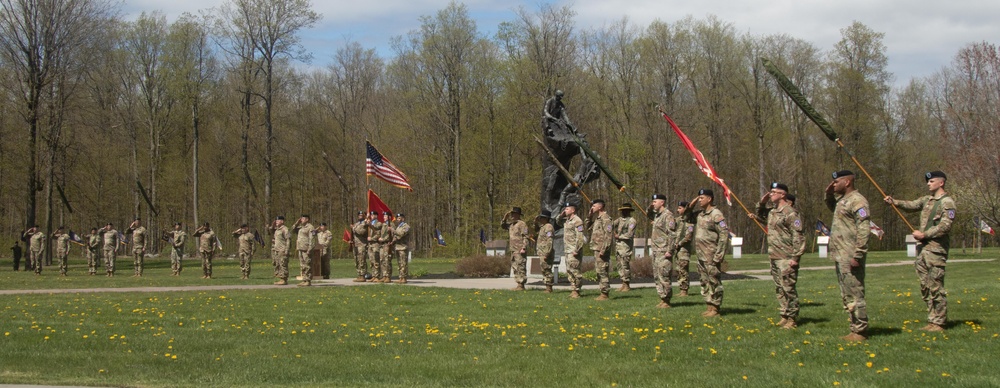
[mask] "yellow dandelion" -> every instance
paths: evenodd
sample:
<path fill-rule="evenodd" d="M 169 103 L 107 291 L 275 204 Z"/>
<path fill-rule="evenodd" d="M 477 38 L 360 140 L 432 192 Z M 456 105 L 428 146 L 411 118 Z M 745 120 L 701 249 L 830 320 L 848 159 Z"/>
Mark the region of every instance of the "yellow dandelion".
<path fill-rule="evenodd" d="M 945 372 L 944 372 L 940 375 L 943 377 L 950 377 L 950 374 Z"/>
<path fill-rule="evenodd" d="M 872 362 L 867 362 L 866 365 L 866 367 L 871 368 L 872 368 L 873 364 Z"/>

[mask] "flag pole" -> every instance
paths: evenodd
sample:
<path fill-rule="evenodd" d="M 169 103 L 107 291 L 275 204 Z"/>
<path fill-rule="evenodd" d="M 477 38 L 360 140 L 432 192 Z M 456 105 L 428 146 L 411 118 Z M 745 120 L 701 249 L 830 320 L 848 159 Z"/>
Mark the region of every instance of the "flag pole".
<path fill-rule="evenodd" d="M 765 58 L 760 58 L 767 72 L 774 76 L 779 86 L 785 93 L 800 109 L 805 115 L 819 127 L 829 139 L 837 144 L 838 148 L 847 154 L 875 187 L 884 198 L 886 194 L 878 184 L 850 151 L 846 149 L 843 143 L 832 127 L 826 120 L 806 99 L 798 88 L 769 60 Z M 901 212 L 895 204 L 889 204 L 897 214 L 911 230 L 911 232 L 916 230 L 905 216 Z"/>
<path fill-rule="evenodd" d="M 585 199 L 589 203 L 591 200 L 587 194 L 583 190 L 582 185 L 575 181 L 570 173 L 562 164 L 554 154 L 552 150 L 537 136 L 533 136 L 536 141 L 540 145 L 560 171 L 573 187 L 577 189 L 578 191 Z"/>
<path fill-rule="evenodd" d="M 585 154 L 593 160 L 599 169 L 603 171 L 605 175 L 618 189 L 622 193 L 637 207 L 635 208 L 648 218 L 648 215 L 644 207 L 640 206 L 633 196 L 625 190 L 625 185 L 618 180 L 610 171 L 597 154 L 592 151 L 582 139 L 578 136 L 571 134 L 575 143 L 583 150 Z"/>
<path fill-rule="evenodd" d="M 730 191 L 730 196 L 739 204 L 741 208 L 747 212 L 747 214 L 753 214 L 744 204 L 734 192 Z M 768 232 L 767 228 L 762 225 L 757 219 L 756 217 L 749 217 L 766 235 Z"/>

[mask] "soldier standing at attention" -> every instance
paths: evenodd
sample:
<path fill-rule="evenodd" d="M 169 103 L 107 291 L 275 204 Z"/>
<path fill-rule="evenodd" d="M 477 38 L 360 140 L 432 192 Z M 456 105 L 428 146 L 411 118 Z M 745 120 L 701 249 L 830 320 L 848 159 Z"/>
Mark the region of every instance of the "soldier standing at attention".
<path fill-rule="evenodd" d="M 116 269 L 116 256 L 119 239 L 119 232 L 113 228 L 112 223 L 108 223 L 101 232 L 103 243 L 103 255 L 106 272 L 108 277 L 113 277 Z"/>
<path fill-rule="evenodd" d="M 87 236 L 86 249 L 86 259 L 87 257 L 89 275 L 95 275 L 99 260 L 99 254 L 101 242 L 101 238 L 97 228 L 92 228 Z"/>
<path fill-rule="evenodd" d="M 288 267 L 290 240 L 290 234 L 288 228 L 284 224 L 285 218 L 279 214 L 273 223 L 268 228 L 273 237 L 272 244 L 272 263 L 274 267 L 274 277 L 278 278 L 274 285 L 287 285 L 287 281 L 289 273 Z"/>
<path fill-rule="evenodd" d="M 365 282 L 366 276 L 371 274 L 368 271 L 368 251 L 367 244 L 368 224 L 366 221 L 364 212 L 359 211 L 357 215 L 357 221 L 351 225 L 352 242 L 354 250 L 355 267 L 357 276 L 352 282 Z"/>
<path fill-rule="evenodd" d="M 255 250 L 255 245 L 254 234 L 250 232 L 248 224 L 243 223 L 242 226 L 231 234 L 238 239 L 240 267 L 242 274 L 242 279 L 248 279 L 251 272 L 251 260 Z"/>
<path fill-rule="evenodd" d="M 174 230 L 170 233 L 171 239 L 171 262 L 172 276 L 178 276 L 182 269 L 182 261 L 184 254 L 184 247 L 187 236 L 186 232 L 182 230 L 182 225 L 179 221 L 174 224 Z"/>
<path fill-rule="evenodd" d="M 36 225 L 24 232 L 23 237 L 24 240 L 29 242 L 29 262 L 36 275 L 40 275 L 42 268 L 42 262 L 46 238 L 45 234 L 39 231 L 37 225 Z"/>
<path fill-rule="evenodd" d="M 830 249 L 830 259 L 834 261 L 844 307 L 849 315 L 851 334 L 841 338 L 848 341 L 863 341 L 867 339 L 868 318 L 865 297 L 865 264 L 870 230 L 869 203 L 854 187 L 855 174 L 848 169 L 833 173 L 833 180 L 826 189 L 826 203 L 828 208 L 833 211 L 833 220 L 831 224 Z"/>
<path fill-rule="evenodd" d="M 521 220 L 522 212 L 521 207 L 513 207 L 512 210 L 505 214 L 502 218 L 501 227 L 509 231 L 509 248 L 511 256 L 511 269 L 517 286 L 512 289 L 516 291 L 521 291 L 525 290 L 524 285 L 526 281 L 526 251 L 528 240 L 528 229 L 524 221 Z"/>
<path fill-rule="evenodd" d="M 408 267 L 408 248 L 410 225 L 405 222 L 405 215 L 402 213 L 397 213 L 397 225 L 391 229 L 393 236 L 394 248 L 399 270 L 399 278 L 397 283 L 402 284 L 406 283 L 409 276 Z"/>
<path fill-rule="evenodd" d="M 676 247 L 677 251 L 674 261 L 674 271 L 677 275 L 677 279 L 680 291 L 679 297 L 688 297 L 690 284 L 689 273 L 690 255 L 694 250 L 693 244 L 694 224 L 688 217 L 682 216 L 688 206 L 688 201 L 679 201 L 677 209 L 677 218 L 676 216 L 677 228 Z"/>
<path fill-rule="evenodd" d="M 321 223 L 316 235 L 317 239 L 317 243 L 320 251 L 321 265 L 320 273 L 323 279 L 329 279 L 331 274 L 330 263 L 330 251 L 329 247 L 331 242 L 332 242 L 333 236 L 332 232 L 328 230 L 326 223 Z"/>
<path fill-rule="evenodd" d="M 60 226 L 51 236 L 55 243 L 56 247 L 55 251 L 61 277 L 62 276 L 67 276 L 67 264 L 70 247 L 69 245 L 70 237 L 65 231 L 65 226 Z"/>
<path fill-rule="evenodd" d="M 583 245 L 585 242 L 583 221 L 575 214 L 576 210 L 576 205 L 571 203 L 563 203 L 564 208 L 562 212 L 556 219 L 556 223 L 563 227 L 564 251 L 564 260 L 566 260 L 567 270 L 567 274 L 572 290 L 570 298 L 579 298 L 583 278 L 580 269 L 582 258 Z"/>
<path fill-rule="evenodd" d="M 676 229 L 677 225 L 672 214 L 665 206 L 666 196 L 662 194 L 653 194 L 652 201 L 647 213 L 648 217 L 652 219 L 652 224 L 650 242 L 654 277 L 657 293 L 661 301 L 656 308 L 670 308 L 670 302 L 672 295 L 671 274 L 673 255 L 676 248 Z"/>
<path fill-rule="evenodd" d="M 385 220 L 380 230 L 379 241 L 380 252 L 379 253 L 381 272 L 381 277 L 377 282 L 384 283 L 389 283 L 392 275 L 392 241 L 393 237 L 391 228 L 392 226 L 392 214 L 386 211 L 382 213 Z"/>
<path fill-rule="evenodd" d="M 548 210 L 543 210 L 535 220 L 536 225 L 541 225 L 537 232 L 536 245 L 536 254 L 539 258 L 539 264 L 542 271 L 546 293 L 552 293 L 554 278 L 553 273 L 554 259 L 553 242 L 554 228 L 550 222 L 551 214 Z"/>
<path fill-rule="evenodd" d="M 132 233 L 132 235 L 134 266 L 134 277 L 141 277 L 143 273 L 144 260 L 144 256 L 147 249 L 147 230 L 141 224 L 140 218 L 136 217 L 125 233 Z"/>
<path fill-rule="evenodd" d="M 769 192 L 762 197 L 757 207 L 757 214 L 750 216 L 767 222 L 767 236 L 768 252 L 770 260 L 772 278 L 775 284 L 775 293 L 779 303 L 781 319 L 777 325 L 785 329 L 793 329 L 797 327 L 797 321 L 799 313 L 799 304 L 796 286 L 800 259 L 805 249 L 805 240 L 802 223 L 798 213 L 788 198 L 788 187 L 781 183 L 773 182 Z"/>
<path fill-rule="evenodd" d="M 303 214 L 296 222 L 291 229 L 297 235 L 296 244 L 296 248 L 298 255 L 300 267 L 300 276 L 302 279 L 298 286 L 311 286 L 312 272 L 311 259 L 308 254 L 312 249 L 314 244 L 313 235 L 315 231 L 315 227 L 310 222 L 309 215 Z"/>
<path fill-rule="evenodd" d="M 924 177 L 930 194 L 912 201 L 897 200 L 889 196 L 885 197 L 885 202 L 909 211 L 921 210 L 919 228 L 911 234 L 918 241 L 915 268 L 920 284 L 922 297 L 928 307 L 928 324 L 920 330 L 935 332 L 943 331 L 947 320 L 947 293 L 944 287 L 945 269 L 950 247 L 950 231 L 957 211 L 955 200 L 948 195 L 944 188 L 947 179 L 945 173 L 941 171 L 927 172 Z"/>
<path fill-rule="evenodd" d="M 591 230 L 591 235 L 590 246 L 595 256 L 595 267 L 601 294 L 595 299 L 600 301 L 609 300 L 608 296 L 610 289 L 610 267 L 611 247 L 613 243 L 612 234 L 612 221 L 605 208 L 605 201 L 602 199 L 595 199 L 592 203 L 591 211 L 588 217 L 587 228 Z"/>
<path fill-rule="evenodd" d="M 721 266 L 723 261 L 729 237 L 729 230 L 722 212 L 714 206 L 714 192 L 709 189 L 700 189 L 696 198 L 689 205 L 684 216 L 696 221 L 694 231 L 693 241 L 698 259 L 698 270 L 702 285 L 701 292 L 707 305 L 707 310 L 700 315 L 704 317 L 719 316 L 724 292 L 721 280 Z"/>
<path fill-rule="evenodd" d="M 199 227 L 192 236 L 199 239 L 199 252 L 202 259 L 203 279 L 212 279 L 212 259 L 213 261 L 216 245 L 215 234 L 210 227 L 209 223 L 205 222 L 203 226 Z"/>
<path fill-rule="evenodd" d="M 376 282 L 380 280 L 381 272 L 381 262 L 380 258 L 381 248 L 379 241 L 384 225 L 378 218 L 378 213 L 375 211 L 370 211 L 368 219 L 367 247 L 368 249 L 368 259 L 371 264 L 371 279 L 366 279 L 370 282 Z"/>
<path fill-rule="evenodd" d="M 613 237 L 615 242 L 616 254 L 616 262 L 619 274 L 622 284 L 618 291 L 622 292 L 626 292 L 630 291 L 631 270 L 630 263 L 634 254 L 634 236 L 636 224 L 636 220 L 631 216 L 634 209 L 630 203 L 625 203 L 619 209 L 621 216 L 613 221 Z"/>

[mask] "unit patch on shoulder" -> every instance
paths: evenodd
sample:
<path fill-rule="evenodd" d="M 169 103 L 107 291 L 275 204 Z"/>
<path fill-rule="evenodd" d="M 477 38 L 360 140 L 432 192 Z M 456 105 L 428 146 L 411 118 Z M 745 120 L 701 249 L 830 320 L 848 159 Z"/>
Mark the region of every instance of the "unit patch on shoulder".
<path fill-rule="evenodd" d="M 858 208 L 857 213 L 860 218 L 864 218 L 868 217 L 867 208 L 863 207 L 859 209 Z"/>
<path fill-rule="evenodd" d="M 947 212 L 947 216 L 948 218 L 953 220 L 955 217 L 955 210 L 948 210 Z"/>
<path fill-rule="evenodd" d="M 722 220 L 718 222 L 719 226 L 723 228 L 727 228 L 727 226 L 725 220 Z"/>
<path fill-rule="evenodd" d="M 582 232 L 584 230 L 584 226 L 581 225 L 576 227 L 577 231 Z"/>
<path fill-rule="evenodd" d="M 793 226 L 796 228 L 801 228 L 801 221 L 798 219 L 797 219 L 793 222 Z"/>

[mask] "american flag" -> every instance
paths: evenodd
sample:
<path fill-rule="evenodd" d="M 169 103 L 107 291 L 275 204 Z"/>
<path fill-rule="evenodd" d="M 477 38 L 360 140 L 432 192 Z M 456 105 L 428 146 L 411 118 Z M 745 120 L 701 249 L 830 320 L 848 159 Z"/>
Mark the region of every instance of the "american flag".
<path fill-rule="evenodd" d="M 386 158 L 372 145 L 366 141 L 366 149 L 367 153 L 366 160 L 366 171 L 367 175 L 373 175 L 397 187 L 406 189 L 412 191 L 411 187 L 406 176 L 390 161 Z"/>

